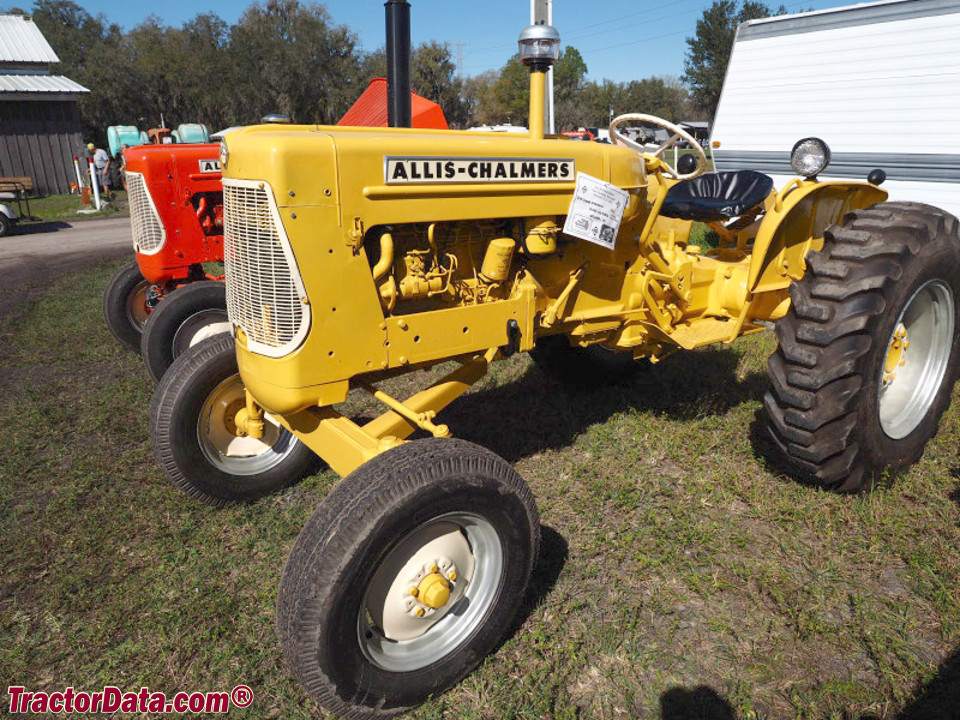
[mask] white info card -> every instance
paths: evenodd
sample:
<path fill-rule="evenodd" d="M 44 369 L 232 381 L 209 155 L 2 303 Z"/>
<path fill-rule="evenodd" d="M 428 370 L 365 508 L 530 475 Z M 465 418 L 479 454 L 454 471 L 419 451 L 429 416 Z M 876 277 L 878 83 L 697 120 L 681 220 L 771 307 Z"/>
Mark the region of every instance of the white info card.
<path fill-rule="evenodd" d="M 563 229 L 563 233 L 594 243 L 612 250 L 614 248 L 620 224 L 629 196 L 628 192 L 614 185 L 578 171 L 576 178 L 576 188 Z"/>

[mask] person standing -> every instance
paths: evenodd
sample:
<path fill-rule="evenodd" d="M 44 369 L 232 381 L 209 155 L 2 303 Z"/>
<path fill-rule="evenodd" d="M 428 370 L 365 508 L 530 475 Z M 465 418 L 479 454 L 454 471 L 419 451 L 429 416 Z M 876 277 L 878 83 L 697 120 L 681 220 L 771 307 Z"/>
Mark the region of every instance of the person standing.
<path fill-rule="evenodd" d="M 102 148 L 95 148 L 93 156 L 94 166 L 96 170 L 97 178 L 100 183 L 105 198 L 110 198 L 112 182 L 110 176 L 111 160 L 108 153 Z"/>
<path fill-rule="evenodd" d="M 129 144 L 122 144 L 118 156 L 119 172 L 120 178 L 124 191 L 127 191 L 126 168 L 126 162 L 125 151 L 129 148 Z"/>

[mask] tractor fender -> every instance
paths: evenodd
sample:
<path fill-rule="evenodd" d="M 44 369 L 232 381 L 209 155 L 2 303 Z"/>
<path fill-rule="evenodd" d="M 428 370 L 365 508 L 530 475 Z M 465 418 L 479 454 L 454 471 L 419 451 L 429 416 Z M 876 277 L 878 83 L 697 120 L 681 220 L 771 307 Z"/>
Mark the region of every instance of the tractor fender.
<path fill-rule="evenodd" d="M 761 223 L 754 242 L 747 283 L 748 290 L 753 294 L 783 289 L 802 276 L 806 268 L 805 258 L 810 249 L 818 251 L 822 248 L 824 231 L 832 224 L 840 224 L 847 213 L 887 200 L 888 192 L 866 182 L 843 180 L 832 181 L 794 180 L 769 200 L 766 214 Z"/>

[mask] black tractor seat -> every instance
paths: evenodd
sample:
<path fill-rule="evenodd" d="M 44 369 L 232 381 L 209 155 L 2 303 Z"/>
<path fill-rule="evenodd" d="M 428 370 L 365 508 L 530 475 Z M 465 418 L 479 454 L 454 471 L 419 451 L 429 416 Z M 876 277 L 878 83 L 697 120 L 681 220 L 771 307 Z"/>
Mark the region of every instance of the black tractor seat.
<path fill-rule="evenodd" d="M 769 194 L 774 184 L 772 178 L 759 172 L 744 170 L 744 171 L 708 173 L 692 179 L 679 182 L 670 188 L 659 214 L 667 217 L 704 222 L 714 222 L 738 217 L 761 203 Z"/>

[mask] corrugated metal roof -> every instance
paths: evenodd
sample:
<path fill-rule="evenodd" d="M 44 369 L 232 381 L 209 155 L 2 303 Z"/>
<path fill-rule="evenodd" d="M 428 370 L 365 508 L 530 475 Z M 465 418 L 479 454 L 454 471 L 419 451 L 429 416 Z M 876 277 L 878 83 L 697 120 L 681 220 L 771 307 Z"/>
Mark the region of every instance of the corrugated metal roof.
<path fill-rule="evenodd" d="M 33 21 L 23 16 L 6 14 L 0 16 L 0 62 L 53 63 L 59 62 L 59 58 Z"/>
<path fill-rule="evenodd" d="M 16 74 L 0 74 L 0 94 L 5 93 L 87 93 L 88 89 L 64 76 L 50 75 Z"/>

